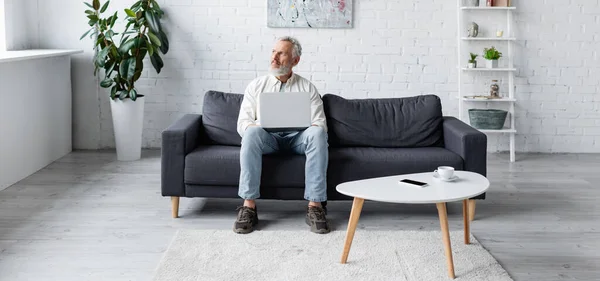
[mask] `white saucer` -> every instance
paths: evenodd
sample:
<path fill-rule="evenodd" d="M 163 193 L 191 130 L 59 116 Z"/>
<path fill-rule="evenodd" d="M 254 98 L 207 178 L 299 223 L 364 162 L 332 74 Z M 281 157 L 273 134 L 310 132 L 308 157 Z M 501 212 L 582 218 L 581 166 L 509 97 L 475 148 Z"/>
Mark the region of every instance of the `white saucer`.
<path fill-rule="evenodd" d="M 434 172 L 433 175 L 433 176 L 435 179 L 447 182 L 451 182 L 457 180 L 459 177 L 457 175 L 453 175 L 453 177 L 449 179 L 444 179 L 439 176 L 440 175 Z"/>

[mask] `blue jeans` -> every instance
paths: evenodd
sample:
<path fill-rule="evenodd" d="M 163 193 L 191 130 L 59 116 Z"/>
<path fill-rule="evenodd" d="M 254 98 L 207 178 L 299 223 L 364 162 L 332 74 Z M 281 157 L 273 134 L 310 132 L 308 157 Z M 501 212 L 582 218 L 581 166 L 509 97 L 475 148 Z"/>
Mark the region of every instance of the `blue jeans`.
<path fill-rule="evenodd" d="M 260 197 L 260 187 L 262 167 L 262 160 L 263 154 L 269 154 L 284 150 L 289 150 L 296 154 L 306 154 L 305 175 L 305 188 L 304 199 L 315 202 L 322 202 L 327 200 L 326 176 L 328 161 L 328 152 L 327 133 L 320 127 L 312 126 L 301 132 L 270 133 L 259 127 L 255 126 L 250 126 L 245 130 L 242 140 L 241 147 L 240 164 L 241 170 L 239 182 L 239 190 L 238 194 L 242 199 L 253 200 Z"/>

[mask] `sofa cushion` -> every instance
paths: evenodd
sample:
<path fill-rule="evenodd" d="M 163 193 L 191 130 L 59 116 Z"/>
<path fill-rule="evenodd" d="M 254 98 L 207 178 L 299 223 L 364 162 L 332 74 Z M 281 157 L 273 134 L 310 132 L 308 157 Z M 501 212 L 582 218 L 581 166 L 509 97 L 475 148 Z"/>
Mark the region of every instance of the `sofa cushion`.
<path fill-rule="evenodd" d="M 209 146 L 200 146 L 186 156 L 185 161 L 184 180 L 185 184 L 202 185 L 213 185 L 236 186 L 239 184 L 240 170 L 240 148 L 233 146 L 211 145 Z M 305 156 L 275 153 L 263 156 L 263 166 L 261 186 L 294 187 L 304 187 L 304 178 Z"/>
<path fill-rule="evenodd" d="M 203 104 L 202 120 L 205 134 L 210 144 L 230 145 L 241 146 L 241 138 L 237 132 L 237 121 L 241 105 L 243 98 L 243 94 L 227 93 L 215 91 L 210 91 L 205 94 Z"/>
<path fill-rule="evenodd" d="M 458 155 L 444 148 L 438 147 L 408 148 L 384 148 L 351 147 L 347 148 L 331 148 L 329 156 L 328 185 L 331 196 L 331 188 L 335 189 L 338 184 L 345 182 L 370 178 L 431 171 L 432 172 L 439 166 L 451 166 L 458 170 L 463 170 L 463 159 Z"/>
<path fill-rule="evenodd" d="M 326 94 L 323 99 L 329 132 L 329 142 L 331 146 L 395 147 L 417 147 L 442 146 L 442 126 L 443 120 L 441 103 L 439 97 L 432 95 L 426 95 L 402 98 L 366 99 L 346 99 L 336 95 Z"/>

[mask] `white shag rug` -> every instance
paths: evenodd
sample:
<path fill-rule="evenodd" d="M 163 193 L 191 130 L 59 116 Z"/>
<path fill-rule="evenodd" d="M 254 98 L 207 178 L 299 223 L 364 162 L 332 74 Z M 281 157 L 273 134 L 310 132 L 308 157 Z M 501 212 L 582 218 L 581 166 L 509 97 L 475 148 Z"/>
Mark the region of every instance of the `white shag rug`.
<path fill-rule="evenodd" d="M 346 231 L 334 231 L 323 236 L 306 231 L 257 231 L 244 235 L 236 234 L 229 230 L 180 230 L 175 236 L 156 269 L 154 281 L 172 281 L 255 280 L 341 280 L 388 280 L 401 281 L 424 280 L 449 280 L 442 239 L 440 231 L 373 231 L 357 229 L 354 238 L 347 263 L 340 264 Z M 512 279 L 496 260 L 471 235 L 471 245 L 465 245 L 462 231 L 452 231 L 451 238 L 456 280 L 476 280 L 503 281 Z"/>

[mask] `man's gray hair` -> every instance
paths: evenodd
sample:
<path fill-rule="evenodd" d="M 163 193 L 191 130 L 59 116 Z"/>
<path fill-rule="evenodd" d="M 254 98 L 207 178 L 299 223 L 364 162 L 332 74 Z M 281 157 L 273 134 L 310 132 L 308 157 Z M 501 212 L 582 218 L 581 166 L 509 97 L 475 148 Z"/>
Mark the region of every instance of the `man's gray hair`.
<path fill-rule="evenodd" d="M 289 42 L 293 45 L 293 49 L 292 54 L 293 58 L 300 57 L 302 54 L 302 49 L 301 45 L 298 40 L 293 37 L 289 36 L 285 36 L 278 38 L 278 41 L 285 41 Z"/>

